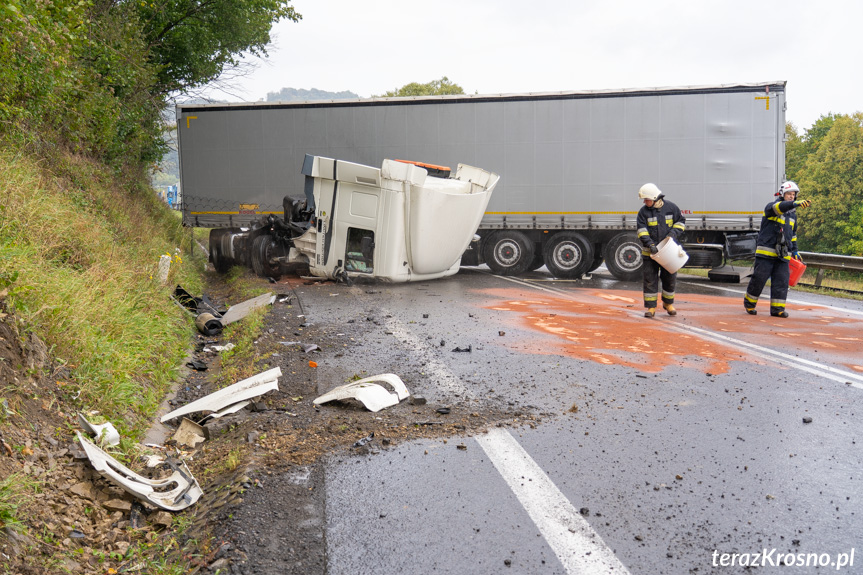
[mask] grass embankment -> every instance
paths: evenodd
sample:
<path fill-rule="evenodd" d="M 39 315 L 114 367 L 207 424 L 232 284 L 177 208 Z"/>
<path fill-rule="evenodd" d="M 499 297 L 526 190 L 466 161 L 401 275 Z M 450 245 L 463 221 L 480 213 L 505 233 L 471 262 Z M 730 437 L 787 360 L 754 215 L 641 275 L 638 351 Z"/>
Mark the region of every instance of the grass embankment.
<path fill-rule="evenodd" d="M 196 260 L 186 257 L 190 242 L 177 217 L 155 197 L 143 174 L 117 175 L 94 163 L 74 155 L 58 155 L 50 161 L 38 161 L 15 149 L 0 146 L 0 290 L 7 290 L 7 301 L 24 324 L 48 345 L 52 355 L 68 367 L 57 374 L 57 383 L 82 410 L 96 409 L 115 424 L 124 436 L 138 436 L 147 424 L 165 393 L 177 376 L 177 369 L 186 354 L 195 325 L 169 297 L 178 282 L 192 293 L 200 293 L 204 261 L 199 251 Z M 172 257 L 168 282 L 161 283 L 157 269 L 162 254 Z M 16 390 L 7 388 L 2 394 L 10 398 Z"/>

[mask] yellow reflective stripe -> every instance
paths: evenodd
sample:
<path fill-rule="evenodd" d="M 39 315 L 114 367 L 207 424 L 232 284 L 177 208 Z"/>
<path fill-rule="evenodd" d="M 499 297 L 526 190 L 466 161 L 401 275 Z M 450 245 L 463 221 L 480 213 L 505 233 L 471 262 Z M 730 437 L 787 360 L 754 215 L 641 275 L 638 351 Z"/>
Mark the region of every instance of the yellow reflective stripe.
<path fill-rule="evenodd" d="M 658 222 L 654 220 L 652 221 L 648 221 L 648 226 L 654 226 L 654 227 L 658 225 Z"/>
<path fill-rule="evenodd" d="M 772 208 L 774 213 L 778 214 L 776 215 L 781 215 L 783 212 L 780 211 L 779 206 L 780 202 L 775 202 Z"/>
<path fill-rule="evenodd" d="M 638 237 L 646 236 L 649 235 L 649 234 L 647 230 L 639 230 L 637 234 Z"/>
<path fill-rule="evenodd" d="M 681 230 L 685 230 L 685 225 L 682 223 L 678 222 L 673 225 L 673 228 L 679 229 Z"/>
<path fill-rule="evenodd" d="M 749 302 L 754 304 L 757 303 L 758 299 L 757 297 L 750 296 L 747 291 L 747 293 L 745 293 L 745 300 Z"/>
<path fill-rule="evenodd" d="M 762 255 L 774 257 L 778 257 L 778 255 L 775 250 L 774 250 L 767 248 L 763 248 L 759 247 L 756 251 L 756 255 Z"/>
<path fill-rule="evenodd" d="M 649 302 L 655 301 L 657 300 L 657 296 L 656 295 L 650 296 L 645 294 L 644 297 L 644 301 Z"/>
<path fill-rule="evenodd" d="M 771 307 L 782 307 L 784 308 L 786 304 L 786 300 L 771 300 L 771 304 L 770 302 Z"/>

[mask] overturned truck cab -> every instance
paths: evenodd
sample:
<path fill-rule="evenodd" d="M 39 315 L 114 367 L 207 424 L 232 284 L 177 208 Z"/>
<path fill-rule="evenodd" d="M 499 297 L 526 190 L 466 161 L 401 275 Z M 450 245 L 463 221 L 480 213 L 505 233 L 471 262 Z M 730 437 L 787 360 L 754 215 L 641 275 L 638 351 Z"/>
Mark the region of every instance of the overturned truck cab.
<path fill-rule="evenodd" d="M 323 278 L 350 282 L 354 279 L 365 278 L 391 282 L 423 281 L 452 275 L 458 271 L 462 255 L 470 246 L 499 178 L 497 174 L 461 163 L 453 176 L 448 168 L 399 160 L 385 160 L 379 168 L 319 156 L 305 155 L 302 170 L 305 180 L 304 199 L 285 197 L 283 215 L 268 214 L 246 228 L 214 229 L 210 231 L 210 259 L 217 270 L 223 273 L 233 265 L 249 265 L 258 275 L 276 278 L 292 270 Z"/>

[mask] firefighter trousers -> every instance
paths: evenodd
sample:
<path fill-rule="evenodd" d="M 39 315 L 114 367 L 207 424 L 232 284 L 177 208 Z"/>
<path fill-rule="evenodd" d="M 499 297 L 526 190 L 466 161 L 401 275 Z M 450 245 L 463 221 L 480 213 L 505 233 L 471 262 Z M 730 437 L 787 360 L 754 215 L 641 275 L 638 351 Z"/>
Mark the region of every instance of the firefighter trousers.
<path fill-rule="evenodd" d="M 660 282 L 662 287 L 662 300 L 663 304 L 668 305 L 673 304 L 676 281 L 677 274 L 669 272 L 660 265 L 654 260 L 644 256 L 643 261 L 643 287 L 644 307 L 649 309 L 657 307 L 657 294 Z"/>
<path fill-rule="evenodd" d="M 744 308 L 749 309 L 755 309 L 758 300 L 768 279 L 771 281 L 771 293 L 770 314 L 777 314 L 785 310 L 787 296 L 789 285 L 789 261 L 781 258 L 756 256 L 753 274 L 750 279 L 744 298 Z"/>

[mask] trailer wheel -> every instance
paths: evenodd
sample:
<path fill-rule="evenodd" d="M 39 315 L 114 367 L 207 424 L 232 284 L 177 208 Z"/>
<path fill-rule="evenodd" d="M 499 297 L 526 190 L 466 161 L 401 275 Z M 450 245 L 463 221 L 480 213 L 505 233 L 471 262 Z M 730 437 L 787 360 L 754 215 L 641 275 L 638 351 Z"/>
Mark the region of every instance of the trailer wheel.
<path fill-rule="evenodd" d="M 562 232 L 555 235 L 546 241 L 543 250 L 544 259 L 546 266 L 553 276 L 562 279 L 576 279 L 585 274 L 594 260 L 593 245 L 582 235 L 575 232 Z"/>
<path fill-rule="evenodd" d="M 642 261 L 642 245 L 635 234 L 626 232 L 616 235 L 606 245 L 604 253 L 604 259 L 609 272 L 617 279 L 623 281 L 636 281 L 641 277 Z"/>
<path fill-rule="evenodd" d="M 524 233 L 512 230 L 495 232 L 483 245 L 483 257 L 486 263 L 495 274 L 502 275 L 517 275 L 526 271 L 533 261 L 534 255 L 534 246 Z"/>
<path fill-rule="evenodd" d="M 273 236 L 267 234 L 263 234 L 253 238 L 251 254 L 252 266 L 256 274 L 261 277 L 271 277 L 276 280 L 281 276 L 281 272 L 279 263 L 271 263 L 272 258 L 282 256 L 283 249 Z"/>

